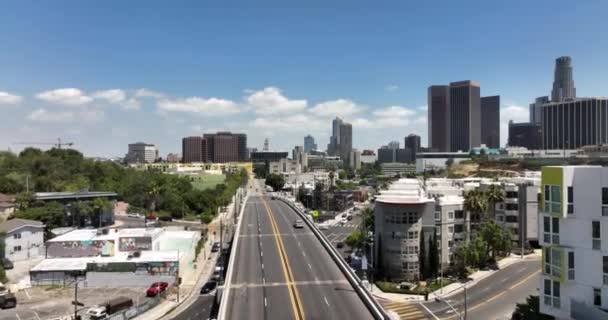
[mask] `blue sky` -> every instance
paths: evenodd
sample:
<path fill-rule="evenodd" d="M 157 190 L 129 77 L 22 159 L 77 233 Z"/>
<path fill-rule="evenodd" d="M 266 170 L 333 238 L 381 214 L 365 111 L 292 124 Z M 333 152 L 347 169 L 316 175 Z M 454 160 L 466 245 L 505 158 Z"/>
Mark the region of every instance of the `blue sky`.
<path fill-rule="evenodd" d="M 527 105 L 537 96 L 550 94 L 554 59 L 562 55 L 572 55 L 578 96 L 608 96 L 608 25 L 606 21 L 608 5 L 605 1 L 462 1 L 408 2 L 320 1 L 293 2 L 179 1 L 106 1 L 102 3 L 79 1 L 13 1 L 0 4 L 0 113 L 0 148 L 18 150 L 17 141 L 51 141 L 59 137 L 75 142 L 78 149 L 91 156 L 123 156 L 129 142 L 142 141 L 159 144 L 162 154 L 181 151 L 181 137 L 219 130 L 247 132 L 251 147 L 261 147 L 265 136 L 270 138 L 272 150 L 290 150 L 310 132 L 321 146 L 326 146 L 333 116 L 340 115 L 353 123 L 354 147 L 375 149 L 391 140 L 401 141 L 410 132 L 426 137 L 426 90 L 429 85 L 468 79 L 480 81 L 482 95 L 502 95 L 502 142 L 506 140 L 506 121 L 527 121 Z"/>

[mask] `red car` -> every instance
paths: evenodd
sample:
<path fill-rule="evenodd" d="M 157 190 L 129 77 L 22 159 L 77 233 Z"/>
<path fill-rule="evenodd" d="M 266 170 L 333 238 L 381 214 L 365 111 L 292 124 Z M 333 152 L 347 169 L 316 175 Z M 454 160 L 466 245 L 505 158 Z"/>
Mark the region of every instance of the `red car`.
<path fill-rule="evenodd" d="M 155 282 L 147 289 L 146 294 L 149 297 L 154 297 L 159 294 L 163 292 L 167 289 L 168 285 L 168 283 L 166 282 Z"/>

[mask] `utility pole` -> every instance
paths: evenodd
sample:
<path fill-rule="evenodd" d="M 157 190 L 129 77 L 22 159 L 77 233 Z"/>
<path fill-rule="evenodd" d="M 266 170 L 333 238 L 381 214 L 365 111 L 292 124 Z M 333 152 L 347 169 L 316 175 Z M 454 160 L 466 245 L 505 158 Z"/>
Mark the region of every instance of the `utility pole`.
<path fill-rule="evenodd" d="M 75 278 L 75 283 L 74 300 L 74 320 L 77 320 L 78 318 L 77 312 L 78 302 L 77 296 L 78 288 L 78 280 L 76 276 Z"/>
<path fill-rule="evenodd" d="M 467 292 L 466 283 L 464 286 L 464 320 L 468 319 L 467 318 Z"/>

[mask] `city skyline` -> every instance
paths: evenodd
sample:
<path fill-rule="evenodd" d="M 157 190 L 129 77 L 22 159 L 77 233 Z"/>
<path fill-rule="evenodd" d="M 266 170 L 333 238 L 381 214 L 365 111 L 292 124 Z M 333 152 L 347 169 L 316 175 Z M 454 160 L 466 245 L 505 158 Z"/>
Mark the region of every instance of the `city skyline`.
<path fill-rule="evenodd" d="M 386 141 L 401 140 L 410 133 L 420 134 L 423 146 L 427 145 L 427 86 L 469 78 L 483 84 L 485 95 L 501 95 L 500 143 L 506 143 L 508 121 L 528 122 L 528 104 L 539 96 L 550 95 L 553 88 L 554 60 L 563 55 L 571 56 L 576 67 L 575 83 L 577 96 L 602 96 L 608 81 L 603 75 L 608 65 L 600 56 L 608 42 L 597 36 L 605 3 L 583 4 L 574 7 L 553 5 L 550 1 L 531 4 L 473 4 L 460 8 L 447 5 L 442 9 L 419 7 L 414 10 L 398 10 L 404 7 L 360 7 L 334 2 L 331 7 L 280 8 L 278 4 L 242 9 L 192 7 L 168 10 L 161 4 L 141 8 L 135 25 L 130 11 L 91 7 L 87 4 L 77 3 L 65 8 L 44 3 L 34 8 L 20 3 L 8 5 L 1 15 L 5 48 L 11 48 L 0 53 L 0 103 L 4 124 L 0 130 L 0 149 L 21 150 L 14 142 L 54 141 L 58 137 L 75 143 L 74 147 L 89 156 L 125 156 L 125 142 L 147 141 L 158 146 L 163 155 L 180 152 L 182 137 L 220 131 L 242 132 L 248 134 L 248 146 L 261 149 L 265 136 L 273 140 L 273 150 L 289 150 L 310 133 L 323 147 L 331 134 L 330 121 L 337 115 L 353 125 L 353 148 L 375 150 Z M 576 26 L 575 32 L 556 22 L 540 25 L 537 18 L 550 7 L 555 21 L 574 14 L 586 16 L 586 23 Z M 456 22 L 459 11 L 472 9 L 474 18 L 464 21 L 459 32 L 429 22 L 428 17 L 438 15 L 448 24 Z M 524 55 L 513 49 L 528 43 L 540 44 L 535 50 Z M 461 30 L 476 32 L 476 38 L 461 44 Z M 313 29 L 297 27 L 313 18 L 319 23 Z M 439 36 L 445 41 L 432 43 L 423 40 Z M 425 50 L 410 50 L 418 43 L 426 43 Z M 166 12 L 162 23 L 155 23 L 159 12 Z M 232 25 L 225 24 L 228 18 L 239 22 Z M 356 22 L 354 29 L 340 27 Z M 202 39 L 199 43 L 192 43 L 191 37 Z M 134 4 L 119 4 L 129 10 Z M 252 51 L 273 53 L 250 55 Z M 440 50 L 445 46 L 461 50 Z M 337 11 L 344 13 L 334 22 Z M 326 29 L 336 30 L 329 37 Z M 519 28 L 511 28 L 515 19 Z"/>

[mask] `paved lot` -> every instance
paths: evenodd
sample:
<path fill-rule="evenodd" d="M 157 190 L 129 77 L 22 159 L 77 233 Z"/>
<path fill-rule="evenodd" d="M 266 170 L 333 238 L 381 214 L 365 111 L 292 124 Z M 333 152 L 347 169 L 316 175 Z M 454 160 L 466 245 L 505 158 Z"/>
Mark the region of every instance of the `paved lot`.
<path fill-rule="evenodd" d="M 52 319 L 63 316 L 69 315 L 73 315 L 74 307 L 71 303 L 74 299 L 74 288 L 40 287 L 34 287 L 18 292 L 16 295 L 18 302 L 17 307 L 13 309 L 0 310 L 0 320 L 11 319 L 25 320 L 34 319 L 39 320 Z M 80 312 L 84 312 L 91 306 L 99 304 L 104 302 L 111 298 L 122 296 L 133 298 L 134 304 L 141 303 L 146 299 L 150 299 L 145 296 L 145 288 L 78 288 L 78 300 L 84 304 L 84 307 L 79 307 Z"/>
<path fill-rule="evenodd" d="M 339 224 L 334 224 L 336 225 L 331 226 L 326 230 L 322 230 L 322 231 L 331 243 L 335 246 L 339 242 L 343 242 L 352 232 L 360 227 L 361 221 L 361 216 L 357 215 L 354 215 L 352 220 L 349 221 L 343 225 Z"/>

